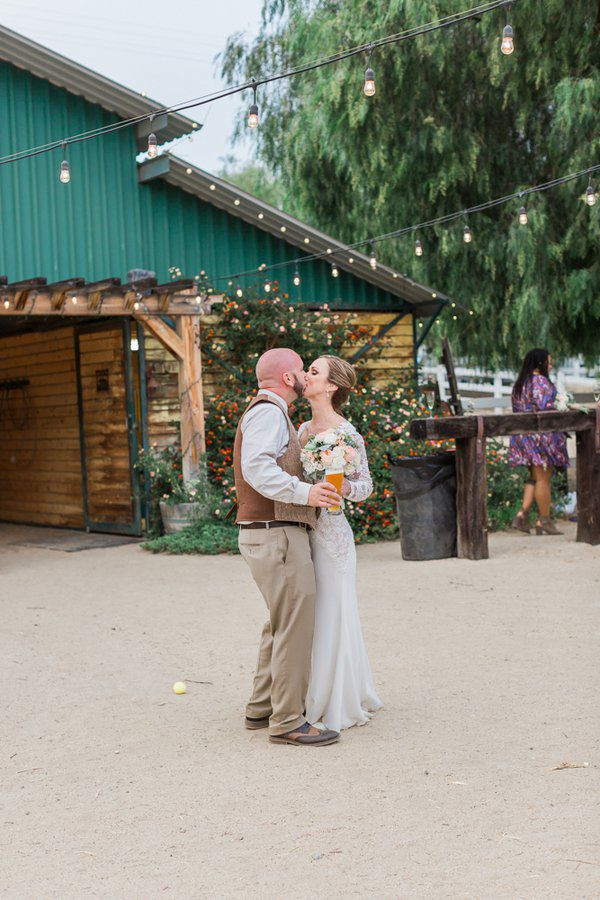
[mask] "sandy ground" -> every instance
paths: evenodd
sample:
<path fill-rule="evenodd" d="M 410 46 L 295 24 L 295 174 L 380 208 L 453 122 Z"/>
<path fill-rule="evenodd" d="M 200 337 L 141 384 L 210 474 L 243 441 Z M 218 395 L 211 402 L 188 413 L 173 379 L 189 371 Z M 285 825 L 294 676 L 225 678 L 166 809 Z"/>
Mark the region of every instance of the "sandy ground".
<path fill-rule="evenodd" d="M 264 611 L 242 559 L 150 556 L 135 545 L 68 553 L 10 545 L 24 529 L 0 526 L 3 699 L 0 894 L 9 898 L 306 898 L 588 898 L 600 896 L 599 734 L 600 548 L 574 543 L 574 527 L 563 538 L 492 535 L 490 561 L 402 562 L 397 543 L 359 547 L 359 578 L 364 629 L 378 688 L 386 706 L 368 726 L 346 732 L 338 745 L 316 749 L 269 745 L 265 732 L 244 731 L 242 721 Z M 188 693 L 178 698 L 170 689 L 177 679 L 187 679 Z M 566 761 L 577 768 L 555 769 Z"/>

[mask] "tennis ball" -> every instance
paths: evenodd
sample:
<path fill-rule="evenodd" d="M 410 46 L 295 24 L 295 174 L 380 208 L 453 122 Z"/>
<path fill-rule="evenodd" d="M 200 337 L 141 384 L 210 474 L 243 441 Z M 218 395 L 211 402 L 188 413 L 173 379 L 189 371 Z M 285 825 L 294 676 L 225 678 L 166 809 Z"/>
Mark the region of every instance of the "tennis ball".
<path fill-rule="evenodd" d="M 182 694 L 186 693 L 186 685 L 184 682 L 178 681 L 179 682 L 175 682 L 173 686 L 173 690 L 175 694 Z"/>

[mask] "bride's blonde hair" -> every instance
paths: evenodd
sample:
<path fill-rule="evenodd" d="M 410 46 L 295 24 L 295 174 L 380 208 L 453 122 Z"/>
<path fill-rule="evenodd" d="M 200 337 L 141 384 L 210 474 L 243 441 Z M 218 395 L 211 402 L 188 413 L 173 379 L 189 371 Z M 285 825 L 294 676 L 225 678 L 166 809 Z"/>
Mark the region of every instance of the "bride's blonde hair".
<path fill-rule="evenodd" d="M 354 366 L 342 358 L 332 355 L 326 355 L 321 358 L 327 361 L 328 369 L 328 381 L 337 387 L 332 397 L 332 404 L 335 411 L 339 413 L 347 401 L 353 388 L 355 387 L 357 378 Z"/>

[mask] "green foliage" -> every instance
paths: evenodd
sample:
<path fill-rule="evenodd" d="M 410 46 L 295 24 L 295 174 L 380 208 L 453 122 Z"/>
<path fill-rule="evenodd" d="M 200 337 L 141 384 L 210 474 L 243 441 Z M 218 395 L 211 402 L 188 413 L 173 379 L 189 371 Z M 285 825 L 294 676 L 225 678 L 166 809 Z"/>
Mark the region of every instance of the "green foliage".
<path fill-rule="evenodd" d="M 211 521 L 206 521 L 194 525 L 174 534 L 156 537 L 142 544 L 143 548 L 154 553 L 191 554 L 195 553 L 207 555 L 214 555 L 222 553 L 238 553 L 238 530 L 233 524 Z"/>
<path fill-rule="evenodd" d="M 203 507 L 213 508 L 217 499 L 214 488 L 208 480 L 206 460 L 200 459 L 200 472 L 199 477 L 183 482 L 181 448 L 176 444 L 159 449 L 141 450 L 139 467 L 141 470 L 149 504 L 150 534 L 157 535 L 161 533 L 162 527 L 159 505 L 161 501 L 170 505 L 182 503 L 197 503 Z"/>
<path fill-rule="evenodd" d="M 433 34 L 376 50 L 372 59 L 378 92 L 370 100 L 361 93 L 366 60 L 361 56 L 261 88 L 258 158 L 286 186 L 285 209 L 350 242 L 455 211 L 597 163 L 600 147 L 597 113 L 600 103 L 598 4 L 585 0 L 519 0 L 509 14 L 515 33 L 515 53 L 507 58 L 500 53 L 500 37 L 506 18 L 503 9 Z M 442 332 L 451 337 L 455 351 L 483 365 L 515 365 L 531 346 L 548 346 L 557 359 L 582 352 L 592 359 L 600 352 L 600 265 L 597 250 L 600 233 L 600 203 L 590 210 L 582 200 L 588 182 L 582 179 L 536 195 L 528 203 L 529 225 L 517 224 L 518 202 L 472 216 L 473 243 L 461 241 L 462 222 L 421 233 L 425 254 L 419 259 L 413 253 L 414 234 L 380 245 L 379 258 L 415 279 L 433 285 L 476 313 L 459 308 L 445 312 L 443 324 L 434 328 L 428 344 L 434 347 Z M 223 74 L 232 82 L 283 69 L 462 10 L 462 0 L 450 0 L 441 7 L 437 0 L 312 0 L 264 0 L 262 30 L 250 46 L 238 34 L 231 37 L 222 61 Z"/>

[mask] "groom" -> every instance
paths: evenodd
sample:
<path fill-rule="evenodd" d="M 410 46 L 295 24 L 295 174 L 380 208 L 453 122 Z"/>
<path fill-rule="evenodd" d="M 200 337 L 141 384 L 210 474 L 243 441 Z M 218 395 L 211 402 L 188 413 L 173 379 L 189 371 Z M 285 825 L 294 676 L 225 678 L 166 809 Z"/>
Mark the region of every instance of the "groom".
<path fill-rule="evenodd" d="M 239 526 L 239 548 L 268 607 L 269 618 L 263 629 L 252 695 L 246 709 L 246 728 L 253 729 L 268 727 L 270 742 L 313 746 L 333 743 L 339 739 L 339 732 L 318 730 L 306 721 L 304 711 L 310 672 L 316 587 L 307 531 L 316 524 L 316 508 L 337 505 L 341 499 L 330 484 L 324 483 L 312 485 L 302 480 L 301 450 L 296 431 L 288 415 L 288 405 L 302 396 L 305 384 L 303 361 L 293 350 L 276 347 L 263 354 L 256 365 L 258 392 L 243 414 L 238 424 L 234 446 L 234 469 L 238 506 L 236 521 Z"/>

